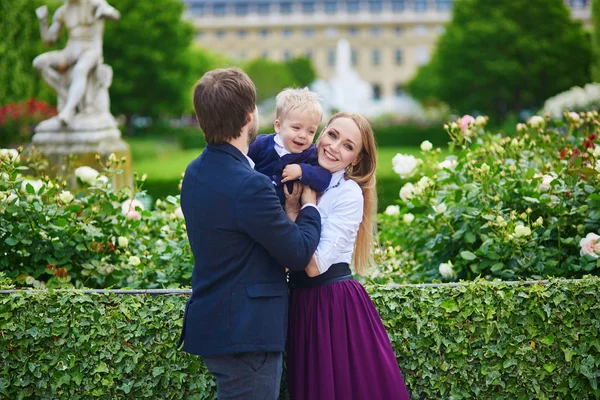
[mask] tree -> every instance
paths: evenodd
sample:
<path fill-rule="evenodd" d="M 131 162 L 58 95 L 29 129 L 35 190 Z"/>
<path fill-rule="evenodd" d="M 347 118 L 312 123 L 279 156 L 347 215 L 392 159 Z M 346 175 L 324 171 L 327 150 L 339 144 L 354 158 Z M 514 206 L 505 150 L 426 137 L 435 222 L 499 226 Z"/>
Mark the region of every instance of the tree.
<path fill-rule="evenodd" d="M 113 114 L 123 114 L 129 117 L 134 114 L 154 117 L 178 114 L 189 108 L 189 88 L 191 71 L 190 52 L 194 29 L 191 23 L 181 19 L 185 4 L 180 0 L 142 1 L 136 0 L 109 0 L 110 4 L 121 12 L 121 21 L 106 24 L 104 40 L 104 58 L 106 63 L 112 66 L 114 73 L 113 83 L 110 90 L 112 108 Z"/>
<path fill-rule="evenodd" d="M 22 102 L 34 97 L 41 98 L 47 101 L 56 102 L 55 97 L 32 66 L 32 62 L 35 57 L 48 49 L 44 47 L 43 43 L 40 37 L 39 25 L 34 9 L 46 3 L 52 11 L 61 3 L 57 1 L 27 0 L 1 0 L 0 5 L 0 47 L 0 105 L 16 102 Z"/>
<path fill-rule="evenodd" d="M 592 22 L 593 27 L 592 36 L 593 59 L 592 66 L 592 77 L 596 83 L 600 81 L 600 0 L 592 0 L 591 6 Z"/>
<path fill-rule="evenodd" d="M 287 87 L 295 86 L 295 82 L 294 77 L 287 66 L 285 64 L 260 58 L 251 60 L 243 66 L 244 70 L 253 81 L 257 89 L 257 96 L 259 102 L 276 96 L 281 90 Z"/>
<path fill-rule="evenodd" d="M 590 78 L 591 47 L 580 22 L 572 19 L 569 10 L 563 0 L 532 0 L 525 2 L 518 0 L 462 0 L 455 2 L 452 20 L 439 40 L 430 65 L 419 72 L 409 87 L 414 89 L 431 86 L 432 95 L 447 103 L 461 113 L 477 111 L 502 119 L 510 113 L 516 113 L 525 108 L 539 107 L 548 98 L 575 85 L 585 84 Z M 431 82 L 423 82 L 431 79 L 433 73 L 436 78 Z M 417 89 L 415 94 L 423 96 Z"/>
<path fill-rule="evenodd" d="M 285 63 L 290 71 L 295 82 L 295 86 L 304 87 L 308 86 L 316 80 L 316 73 L 312 64 L 311 60 L 306 57 L 295 57 Z"/>

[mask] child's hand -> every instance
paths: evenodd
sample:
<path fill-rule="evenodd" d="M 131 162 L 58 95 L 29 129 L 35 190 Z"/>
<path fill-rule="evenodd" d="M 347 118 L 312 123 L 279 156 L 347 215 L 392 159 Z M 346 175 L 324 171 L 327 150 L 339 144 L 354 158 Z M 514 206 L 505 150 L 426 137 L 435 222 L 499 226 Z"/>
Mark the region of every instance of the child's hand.
<path fill-rule="evenodd" d="M 288 164 L 284 169 L 282 173 L 282 178 L 281 182 L 284 183 L 289 181 L 293 181 L 299 179 L 302 175 L 302 171 L 300 165 L 296 164 Z"/>

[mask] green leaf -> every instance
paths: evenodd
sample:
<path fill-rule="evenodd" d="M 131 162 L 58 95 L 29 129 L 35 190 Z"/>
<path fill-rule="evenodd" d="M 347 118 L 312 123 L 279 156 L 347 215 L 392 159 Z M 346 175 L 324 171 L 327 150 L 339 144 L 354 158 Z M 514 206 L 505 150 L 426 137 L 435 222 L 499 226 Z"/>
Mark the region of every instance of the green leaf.
<path fill-rule="evenodd" d="M 101 373 L 99 372 L 108 373 L 109 371 L 107 365 L 104 361 L 101 361 L 98 365 L 94 370 L 94 373 Z"/>
<path fill-rule="evenodd" d="M 456 302 L 453 298 L 447 298 L 449 299 L 445 299 L 441 304 L 441 307 L 445 309 L 446 312 L 452 312 L 457 311 L 459 310 L 458 306 Z"/>
<path fill-rule="evenodd" d="M 15 238 L 13 237 L 7 237 L 4 242 L 8 245 L 10 246 L 14 246 L 20 242 Z"/>
<path fill-rule="evenodd" d="M 545 370 L 551 373 L 556 369 L 556 364 L 550 363 L 546 364 L 543 365 L 543 366 Z"/>
<path fill-rule="evenodd" d="M 554 343 L 555 339 L 554 335 L 552 333 L 550 334 L 541 340 L 541 342 L 547 345 L 551 345 Z"/>
<path fill-rule="evenodd" d="M 469 251 L 462 251 L 461 253 L 460 251 L 460 256 L 464 259 L 470 261 L 474 260 L 478 257 L 475 254 Z"/>
<path fill-rule="evenodd" d="M 67 220 L 63 218 L 58 218 L 54 221 L 54 225 L 58 226 L 59 227 L 63 227 L 67 225 Z"/>

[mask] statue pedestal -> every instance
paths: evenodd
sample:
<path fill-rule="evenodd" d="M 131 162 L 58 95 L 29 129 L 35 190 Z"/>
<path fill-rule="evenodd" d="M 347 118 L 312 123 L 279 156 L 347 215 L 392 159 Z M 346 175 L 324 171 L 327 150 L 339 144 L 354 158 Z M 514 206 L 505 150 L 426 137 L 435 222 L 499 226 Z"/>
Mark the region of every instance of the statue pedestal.
<path fill-rule="evenodd" d="M 66 165 L 68 156 L 73 156 L 72 166 L 89 166 L 98 170 L 103 168 L 96 159 L 96 154 L 100 155 L 102 163 L 106 163 L 111 153 L 115 154 L 118 160 L 126 156 L 126 161 L 121 167 L 123 173 L 115 176 L 112 183 L 113 187 L 117 189 L 127 186 L 133 187 L 133 179 L 131 155 L 128 144 L 121 139 L 121 132 L 115 128 L 108 128 L 103 130 L 83 131 L 71 131 L 67 130 L 51 132 L 47 131 L 39 131 L 33 136 L 32 143 L 54 167 Z"/>

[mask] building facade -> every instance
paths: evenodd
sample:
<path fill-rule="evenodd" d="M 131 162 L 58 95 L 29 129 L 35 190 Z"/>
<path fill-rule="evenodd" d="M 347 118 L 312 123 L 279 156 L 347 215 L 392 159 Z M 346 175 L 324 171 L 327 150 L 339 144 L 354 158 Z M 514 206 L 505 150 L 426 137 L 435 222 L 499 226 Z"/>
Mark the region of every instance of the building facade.
<path fill-rule="evenodd" d="M 329 79 L 335 70 L 336 46 L 339 39 L 345 38 L 350 42 L 352 63 L 361 78 L 371 84 L 374 98 L 402 94 L 404 86 L 414 75 L 418 67 L 428 62 L 440 34 L 451 17 L 453 0 L 185 0 L 187 6 L 186 17 L 192 20 L 197 28 L 196 41 L 201 46 L 226 55 L 236 61 L 261 57 L 281 61 L 298 56 L 306 56 L 312 60 L 319 78 Z M 587 26 L 590 20 L 590 0 L 566 0 L 574 17 L 583 20 Z"/>

